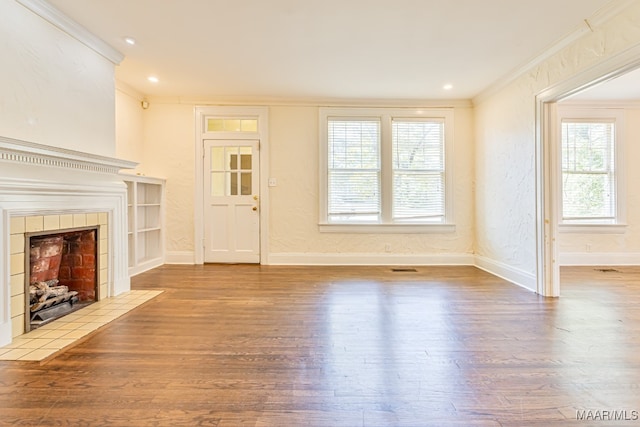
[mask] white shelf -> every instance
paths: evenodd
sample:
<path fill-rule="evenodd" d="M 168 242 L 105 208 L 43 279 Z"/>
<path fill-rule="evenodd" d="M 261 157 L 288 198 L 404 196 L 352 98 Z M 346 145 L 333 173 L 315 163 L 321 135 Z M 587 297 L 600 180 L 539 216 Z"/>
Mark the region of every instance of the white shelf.
<path fill-rule="evenodd" d="M 157 178 L 120 174 L 127 185 L 128 196 L 129 275 L 135 275 L 164 264 L 164 192 L 165 180 Z"/>
<path fill-rule="evenodd" d="M 151 227 L 153 228 L 138 229 L 137 231 L 138 233 L 142 233 L 152 231 L 161 230 L 161 228 L 159 227 Z"/>

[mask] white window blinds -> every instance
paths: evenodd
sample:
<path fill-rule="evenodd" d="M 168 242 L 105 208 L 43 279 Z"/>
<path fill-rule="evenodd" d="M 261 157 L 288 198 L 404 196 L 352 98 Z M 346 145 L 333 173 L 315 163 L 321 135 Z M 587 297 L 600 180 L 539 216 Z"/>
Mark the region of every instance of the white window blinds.
<path fill-rule="evenodd" d="M 400 222 L 404 221 L 419 222 L 443 222 L 445 214 L 445 181 L 444 140 L 444 121 L 402 121 L 394 120 L 392 126 L 393 174 L 393 220 Z"/>
<path fill-rule="evenodd" d="M 380 190 L 380 122 L 375 120 L 337 120 L 329 119 L 328 124 L 328 218 L 330 222 L 379 222 L 381 209 Z"/>
<path fill-rule="evenodd" d="M 603 222 L 614 221 L 616 217 L 615 140 L 615 123 L 587 120 L 563 120 L 562 125 L 562 213 L 563 221 L 584 221 Z"/>

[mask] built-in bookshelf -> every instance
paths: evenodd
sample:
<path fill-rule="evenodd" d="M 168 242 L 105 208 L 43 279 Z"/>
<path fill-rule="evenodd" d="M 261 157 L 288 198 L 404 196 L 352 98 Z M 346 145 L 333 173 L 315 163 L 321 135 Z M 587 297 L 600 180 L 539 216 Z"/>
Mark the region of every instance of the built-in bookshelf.
<path fill-rule="evenodd" d="M 128 263 L 130 275 L 135 275 L 163 264 L 165 259 L 164 242 L 164 193 L 165 179 L 134 175 L 122 175 L 127 186 L 128 204 Z"/>

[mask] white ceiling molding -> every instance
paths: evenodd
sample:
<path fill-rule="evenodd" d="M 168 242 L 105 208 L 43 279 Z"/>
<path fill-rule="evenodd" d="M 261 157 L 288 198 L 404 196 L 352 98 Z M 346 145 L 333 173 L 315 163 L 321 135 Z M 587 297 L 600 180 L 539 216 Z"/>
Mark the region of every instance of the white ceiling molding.
<path fill-rule="evenodd" d="M 266 106 L 334 107 L 348 107 L 419 108 L 473 108 L 472 100 L 464 99 L 430 99 L 418 100 L 396 99 L 368 99 L 316 98 L 312 97 L 304 98 L 255 97 L 231 96 L 209 97 L 178 97 L 146 96 L 145 99 L 154 104 L 176 104 L 210 106 L 231 106 L 236 105 L 243 106 L 247 105 Z"/>
<path fill-rule="evenodd" d="M 123 54 L 79 24 L 67 16 L 50 4 L 43 0 L 15 0 L 19 3 L 34 13 L 77 40 L 107 59 L 116 65 L 120 64 L 124 58 Z"/>
<path fill-rule="evenodd" d="M 473 104 L 478 105 L 486 100 L 538 65 L 542 63 L 589 32 L 593 32 L 593 28 L 601 25 L 627 8 L 638 0 L 623 0 L 617 3 L 610 3 L 589 18 L 584 20 L 584 24 L 577 28 L 565 37 L 552 45 L 526 63 L 510 72 L 473 98 Z"/>
<path fill-rule="evenodd" d="M 146 96 L 144 95 L 136 89 L 125 83 L 119 80 L 115 80 L 115 89 L 125 94 L 138 101 L 146 100 Z"/>

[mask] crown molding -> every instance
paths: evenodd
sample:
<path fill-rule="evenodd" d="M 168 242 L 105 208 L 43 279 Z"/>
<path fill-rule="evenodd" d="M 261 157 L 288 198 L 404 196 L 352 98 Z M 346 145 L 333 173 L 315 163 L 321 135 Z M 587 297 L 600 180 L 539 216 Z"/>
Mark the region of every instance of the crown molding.
<path fill-rule="evenodd" d="M 132 169 L 138 166 L 136 162 L 119 159 L 55 147 L 24 141 L 4 137 L 0 137 L 0 161 L 5 161 L 30 165 L 58 167 L 92 172 L 109 173 L 117 174 L 123 169 Z"/>
<path fill-rule="evenodd" d="M 115 79 L 115 89 L 120 92 L 127 95 L 136 100 L 141 102 L 146 99 L 146 96 L 128 84 L 120 80 Z"/>
<path fill-rule="evenodd" d="M 523 75 L 573 43 L 588 33 L 594 32 L 594 28 L 600 26 L 633 4 L 638 0 L 622 0 L 618 2 L 611 2 L 592 15 L 589 19 L 585 19 L 581 25 L 577 27 L 566 36 L 551 45 L 539 54 L 520 66 L 505 75 L 492 84 L 472 99 L 474 105 L 478 105 L 485 101 L 503 89 Z"/>
<path fill-rule="evenodd" d="M 145 99 L 154 104 L 176 104 L 202 106 L 244 106 L 248 105 L 265 106 L 320 107 L 354 107 L 407 108 L 473 108 L 472 100 L 464 99 L 381 99 L 315 98 L 243 97 L 224 96 L 198 97 L 185 97 L 177 96 L 173 97 L 149 96 Z"/>
<path fill-rule="evenodd" d="M 15 0 L 20 4 L 34 13 L 77 40 L 118 66 L 125 56 L 103 40 L 98 37 L 44 0 Z"/>

